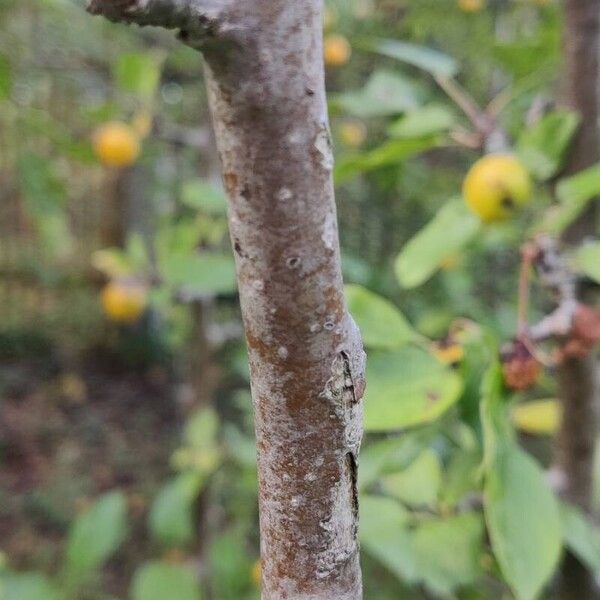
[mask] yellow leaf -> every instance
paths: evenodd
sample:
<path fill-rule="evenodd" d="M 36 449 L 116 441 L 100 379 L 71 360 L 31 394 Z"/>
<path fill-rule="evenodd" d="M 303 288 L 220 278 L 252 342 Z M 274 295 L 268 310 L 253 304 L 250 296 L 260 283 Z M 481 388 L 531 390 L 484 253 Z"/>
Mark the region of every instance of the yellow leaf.
<path fill-rule="evenodd" d="M 552 435 L 556 433 L 560 424 L 562 413 L 562 409 L 558 400 L 552 399 L 546 400 L 538 400 L 520 404 L 515 407 L 512 412 L 512 420 L 518 430 L 533 435 Z"/>

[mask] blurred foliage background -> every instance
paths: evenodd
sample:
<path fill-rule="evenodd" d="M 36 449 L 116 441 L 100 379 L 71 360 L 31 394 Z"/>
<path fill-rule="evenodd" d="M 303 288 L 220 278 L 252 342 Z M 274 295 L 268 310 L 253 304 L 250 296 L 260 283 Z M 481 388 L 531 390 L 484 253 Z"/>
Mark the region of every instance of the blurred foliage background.
<path fill-rule="evenodd" d="M 83 2 L 64 0 L 1 0 L 0 9 L 0 596 L 4 600 L 199 600 L 258 599 L 260 580 L 256 469 L 247 368 L 226 219 L 226 208 L 202 78 L 202 58 L 167 32 L 113 25 L 85 14 Z M 600 571 L 600 533 L 577 509 L 557 501 L 545 475 L 560 414 L 552 369 L 546 369 L 528 389 L 508 389 L 497 359 L 499 345 L 516 334 L 520 245 L 536 229 L 559 234 L 600 191 L 600 171 L 592 169 L 581 179 L 563 179 L 554 191 L 578 118 L 556 105 L 561 65 L 561 6 L 550 0 L 330 0 L 324 13 L 326 74 L 337 163 L 335 170 L 342 251 L 349 303 L 370 351 L 365 438 L 361 460 L 361 533 L 366 599 L 552 597 L 560 557 L 567 546 L 591 571 Z M 492 110 L 536 184 L 531 203 L 501 223 L 484 224 L 463 205 L 461 187 L 465 173 L 481 153 L 476 131 L 464 112 L 465 99 Z M 576 270 L 597 283 L 600 249 L 593 243 L 569 255 Z M 547 312 L 549 300 L 533 295 L 532 320 Z"/>

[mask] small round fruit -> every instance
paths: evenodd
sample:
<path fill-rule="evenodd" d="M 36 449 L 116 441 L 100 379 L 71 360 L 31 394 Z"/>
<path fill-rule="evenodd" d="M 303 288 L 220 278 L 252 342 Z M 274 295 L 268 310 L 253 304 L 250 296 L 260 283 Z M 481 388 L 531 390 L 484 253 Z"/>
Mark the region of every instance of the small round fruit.
<path fill-rule="evenodd" d="M 344 143 L 346 145 L 353 148 L 357 148 L 363 144 L 367 136 L 367 129 L 365 125 L 362 121 L 349 120 L 342 123 L 339 129 L 340 138 Z"/>
<path fill-rule="evenodd" d="M 485 6 L 487 0 L 458 0 L 458 6 L 463 12 L 470 13 L 475 13 L 481 11 Z"/>
<path fill-rule="evenodd" d="M 506 344 L 501 350 L 501 357 L 502 370 L 504 382 L 507 388 L 514 391 L 524 391 L 532 387 L 537 383 L 542 371 L 542 366 L 532 354 L 528 347 L 522 341 L 517 339 Z"/>
<path fill-rule="evenodd" d="M 352 51 L 351 46 L 347 38 L 339 34 L 329 34 L 324 41 L 324 57 L 326 66 L 336 67 L 344 65 L 349 61 Z"/>
<path fill-rule="evenodd" d="M 104 312 L 109 319 L 121 323 L 132 323 L 138 320 L 146 308 L 148 302 L 146 290 L 144 286 L 136 282 L 130 281 L 112 281 L 107 284 L 102 291 L 101 296 L 101 301 Z"/>
<path fill-rule="evenodd" d="M 515 211 L 527 204 L 531 196 L 532 186 L 530 176 L 517 158 L 509 154 L 492 154 L 482 158 L 473 165 L 465 177 L 463 184 L 463 194 L 468 207 L 486 223 L 504 220 L 510 218 Z"/>
<path fill-rule="evenodd" d="M 140 146 L 139 137 L 137 133 L 132 127 L 125 123 L 116 121 L 107 123 L 99 127 L 95 132 L 93 138 L 93 144 L 95 153 L 102 163 L 111 167 L 123 167 L 128 166 L 134 163 L 138 157 L 140 152 Z"/>

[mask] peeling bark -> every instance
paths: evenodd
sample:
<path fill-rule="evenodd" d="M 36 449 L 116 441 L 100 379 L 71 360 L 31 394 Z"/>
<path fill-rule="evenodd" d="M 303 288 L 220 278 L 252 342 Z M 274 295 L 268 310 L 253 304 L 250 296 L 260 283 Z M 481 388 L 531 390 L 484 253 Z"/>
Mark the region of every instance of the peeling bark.
<path fill-rule="evenodd" d="M 362 597 L 357 536 L 358 507 L 356 486 L 358 454 L 362 433 L 362 401 L 365 358 L 359 332 L 347 311 L 343 295 L 337 224 L 332 178 L 333 160 L 326 105 L 322 59 L 322 0 L 220 0 L 92 0 L 90 10 L 114 20 L 179 28 L 182 41 L 203 51 L 211 107 L 225 185 L 229 198 L 229 221 L 248 347 L 257 436 L 260 490 L 260 518 L 264 600 L 356 600 Z"/>

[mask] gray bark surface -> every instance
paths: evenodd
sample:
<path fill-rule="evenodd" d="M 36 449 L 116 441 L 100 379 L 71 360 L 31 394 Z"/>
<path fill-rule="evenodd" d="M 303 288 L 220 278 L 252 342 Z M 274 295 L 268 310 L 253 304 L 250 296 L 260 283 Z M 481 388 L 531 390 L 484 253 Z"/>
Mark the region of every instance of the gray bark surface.
<path fill-rule="evenodd" d="M 566 174 L 574 174 L 597 163 L 600 157 L 600 135 L 598 124 L 600 105 L 600 0 L 565 0 L 564 51 L 564 104 L 579 113 L 582 123 L 569 154 Z M 564 497 L 584 510 L 591 509 L 593 481 L 593 463 L 598 430 L 598 408 L 600 404 L 600 383 L 597 357 L 592 353 L 589 357 L 568 359 L 561 366 L 558 373 L 560 396 L 563 406 L 563 417 L 558 439 L 557 462 L 561 472 L 561 486 Z M 597 234 L 598 204 L 596 200 L 582 217 L 565 233 L 564 240 L 569 243 L 579 244 L 588 236 Z"/>
<path fill-rule="evenodd" d="M 203 52 L 212 114 L 229 202 L 230 233 L 236 259 L 241 304 L 248 346 L 258 451 L 263 600 L 356 600 L 362 597 L 358 541 L 357 460 L 362 434 L 362 401 L 365 357 L 359 333 L 346 308 L 343 293 L 337 225 L 332 178 L 333 160 L 326 105 L 322 56 L 322 0 L 92 0 L 89 10 L 113 20 L 180 29 L 181 40 Z"/>

